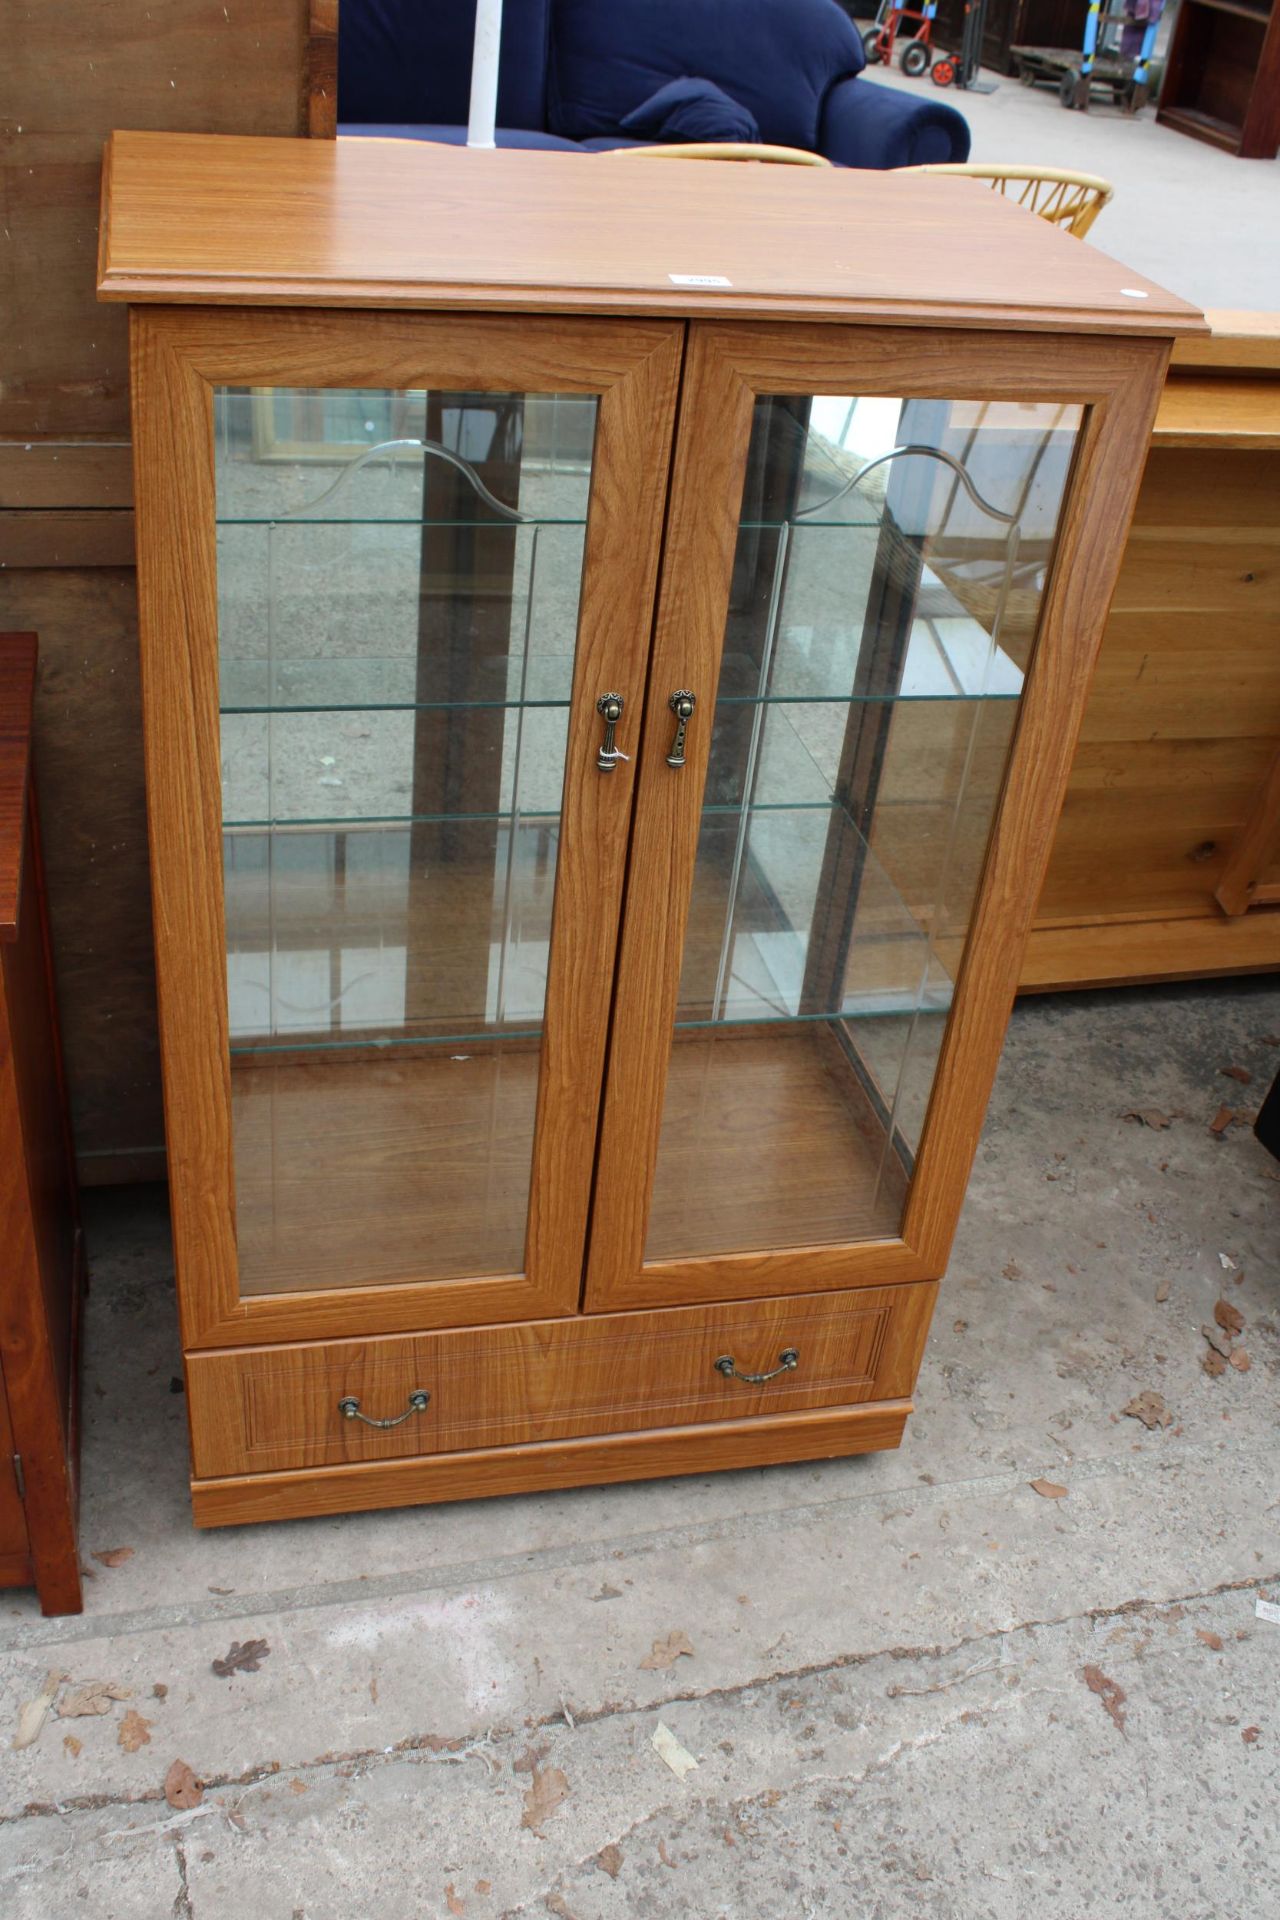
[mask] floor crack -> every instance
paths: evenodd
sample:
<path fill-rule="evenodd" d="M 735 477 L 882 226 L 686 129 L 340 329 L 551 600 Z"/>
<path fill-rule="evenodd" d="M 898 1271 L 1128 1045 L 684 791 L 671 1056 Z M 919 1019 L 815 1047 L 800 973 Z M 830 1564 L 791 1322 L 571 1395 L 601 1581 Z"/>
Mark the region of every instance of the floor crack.
<path fill-rule="evenodd" d="M 173 1920 L 195 1920 L 193 1906 L 190 1893 L 185 1850 L 180 1837 L 175 1837 L 174 1849 L 179 1881 L 179 1887 L 171 1908 Z"/>
<path fill-rule="evenodd" d="M 1157 1617 L 1175 1607 L 1185 1607 L 1237 1592 L 1247 1592 L 1280 1584 L 1279 1570 L 1216 1583 L 1210 1587 L 1154 1600 L 1144 1596 L 1051 1619 L 1029 1620 L 996 1627 L 943 1644 L 899 1645 L 839 1655 L 700 1690 L 691 1689 L 640 1702 L 604 1702 L 599 1707 L 574 1708 L 575 1727 L 582 1730 L 611 1720 L 642 1719 L 680 1705 L 740 1701 L 773 1686 L 800 1682 L 884 1662 L 941 1661 L 967 1650 L 980 1650 L 1019 1635 L 1054 1631 L 1136 1615 Z M 296 1775 L 325 1774 L 339 1767 L 372 1768 L 406 1762 L 422 1766 L 456 1764 L 465 1758 L 482 1758 L 491 1774 L 497 1757 L 491 1751 L 497 1742 L 515 1738 L 526 1741 L 537 1732 L 566 1726 L 560 1707 L 521 1726 L 492 1725 L 481 1734 L 452 1737 L 413 1734 L 392 1745 L 323 1754 L 311 1760 L 291 1763 L 287 1771 Z M 23 1819 L 162 1802 L 162 1787 L 142 1792 L 76 1796 L 52 1802 L 29 1802 L 16 1813 L 0 1814 L 0 1828 Z M 207 1790 L 250 1788 L 280 1775 L 282 1764 L 276 1760 L 233 1774 L 205 1776 Z M 955 1681 L 919 1692 L 945 1691 Z M 962 1681 L 980 1669 L 956 1677 Z"/>

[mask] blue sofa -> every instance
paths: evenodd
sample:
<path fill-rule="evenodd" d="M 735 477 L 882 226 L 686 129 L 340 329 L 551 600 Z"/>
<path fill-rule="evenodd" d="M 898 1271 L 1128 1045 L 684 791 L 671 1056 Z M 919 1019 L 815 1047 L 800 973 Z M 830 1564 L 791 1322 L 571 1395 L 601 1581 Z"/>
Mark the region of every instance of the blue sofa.
<path fill-rule="evenodd" d="M 656 141 L 755 139 L 820 152 L 838 164 L 873 170 L 966 159 L 970 146 L 965 119 L 926 86 L 917 94 L 888 89 L 860 76 L 866 60 L 858 31 L 836 0 L 505 0 L 496 142 L 507 147 L 597 150 Z M 463 143 L 468 109 L 475 0 L 340 0 L 338 131 Z"/>

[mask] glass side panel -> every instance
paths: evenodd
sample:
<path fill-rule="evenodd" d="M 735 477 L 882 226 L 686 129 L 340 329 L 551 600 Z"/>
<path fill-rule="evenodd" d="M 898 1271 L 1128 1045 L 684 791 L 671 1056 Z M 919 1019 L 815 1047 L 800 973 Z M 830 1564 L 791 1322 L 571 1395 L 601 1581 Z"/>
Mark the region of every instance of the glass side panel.
<path fill-rule="evenodd" d="M 518 1272 L 523 1260 L 567 733 L 595 422 L 595 400 L 574 395 L 216 389 L 215 421 L 225 915 L 237 1236 L 244 1294 Z"/>
<path fill-rule="evenodd" d="M 756 406 L 715 711 L 696 710 L 691 726 L 711 726 L 711 750 L 646 1250 L 651 1261 L 892 1237 L 898 1233 L 1009 750 L 1081 418 L 1079 407 L 819 396 L 762 398 Z"/>

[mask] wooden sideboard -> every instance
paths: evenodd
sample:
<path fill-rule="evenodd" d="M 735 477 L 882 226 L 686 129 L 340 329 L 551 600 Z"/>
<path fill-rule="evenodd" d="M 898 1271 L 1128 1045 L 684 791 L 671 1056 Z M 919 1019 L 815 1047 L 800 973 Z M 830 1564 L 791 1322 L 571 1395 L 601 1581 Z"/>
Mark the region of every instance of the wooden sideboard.
<path fill-rule="evenodd" d="M 1267 838 L 1268 780 L 1280 741 L 1280 315 L 1211 312 L 1212 333 L 1176 343 L 1021 982 L 1023 991 L 1280 968 L 1280 846 Z M 1218 899 L 1243 904 L 1231 884 L 1246 837 L 1263 850 L 1254 903 L 1229 914 Z"/>

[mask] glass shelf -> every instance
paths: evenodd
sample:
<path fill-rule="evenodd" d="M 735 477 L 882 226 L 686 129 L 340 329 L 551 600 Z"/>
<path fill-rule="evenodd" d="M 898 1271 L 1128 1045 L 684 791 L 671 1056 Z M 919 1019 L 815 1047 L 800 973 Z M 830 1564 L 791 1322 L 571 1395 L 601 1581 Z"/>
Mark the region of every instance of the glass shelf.
<path fill-rule="evenodd" d="M 245 527 L 269 529 L 275 531 L 353 527 L 384 528 L 409 527 L 419 531 L 485 532 L 506 531 L 513 534 L 560 527 L 585 528 L 585 515 L 532 515 L 520 513 L 518 519 L 508 519 L 495 513 L 486 517 L 458 518 L 430 516 L 420 510 L 416 513 L 312 514 L 304 508 L 287 513 L 277 511 L 260 514 L 216 515 L 215 526 L 219 528 Z"/>
<path fill-rule="evenodd" d="M 215 393 L 224 898 L 238 1245 L 245 1293 L 522 1270 L 565 790 L 597 779 L 593 756 L 566 764 L 596 418 L 589 396 L 223 389 Z M 1079 408 L 828 396 L 761 399 L 745 479 L 718 689 L 699 686 L 692 738 L 709 756 L 646 1258 L 665 1259 L 895 1234 L 899 1228 L 1018 708 L 1080 418 Z M 643 700 L 631 686 L 620 745 L 634 753 Z"/>
<path fill-rule="evenodd" d="M 665 1262 L 896 1236 L 902 1219 L 1013 734 L 1081 414 L 1079 407 L 769 395 L 756 403 L 710 746 L 710 760 L 671 1042 L 658 1161 L 644 1259 Z"/>

